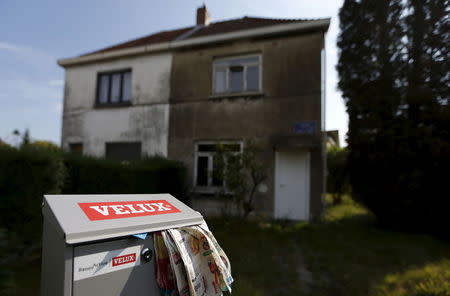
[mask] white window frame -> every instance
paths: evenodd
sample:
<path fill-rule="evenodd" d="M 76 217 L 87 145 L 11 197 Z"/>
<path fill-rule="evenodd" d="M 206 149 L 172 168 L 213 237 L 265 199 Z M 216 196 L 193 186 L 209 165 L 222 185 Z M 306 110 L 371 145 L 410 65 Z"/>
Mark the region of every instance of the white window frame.
<path fill-rule="evenodd" d="M 242 153 L 244 148 L 244 144 L 242 140 L 227 140 L 225 141 L 201 141 L 195 142 L 194 162 L 193 185 L 193 191 L 200 193 L 214 193 L 222 189 L 222 186 L 213 186 L 213 178 L 212 174 L 213 170 L 213 165 L 214 151 L 209 152 L 199 151 L 199 145 L 203 145 L 232 144 L 239 144 L 240 150 L 233 153 L 237 154 Z M 197 186 L 198 157 L 208 157 L 208 177 L 207 186 Z"/>
<path fill-rule="evenodd" d="M 262 93 L 262 79 L 263 67 L 262 54 L 258 53 L 256 54 L 251 54 L 231 56 L 216 58 L 215 57 L 212 63 L 212 95 L 217 96 L 230 94 L 251 93 Z M 222 66 L 224 65 L 217 65 L 218 62 L 237 59 L 242 58 L 248 58 L 251 57 L 258 57 L 258 62 L 243 63 L 238 65 L 243 66 L 243 91 L 237 92 L 232 92 L 229 85 L 230 69 L 230 65 Z M 250 66 L 255 66 L 255 65 L 259 66 L 259 81 L 258 90 L 247 90 L 247 68 Z M 216 69 L 221 69 L 226 68 L 225 81 L 225 86 L 226 90 L 223 92 L 216 92 L 215 86 L 216 76 Z"/>

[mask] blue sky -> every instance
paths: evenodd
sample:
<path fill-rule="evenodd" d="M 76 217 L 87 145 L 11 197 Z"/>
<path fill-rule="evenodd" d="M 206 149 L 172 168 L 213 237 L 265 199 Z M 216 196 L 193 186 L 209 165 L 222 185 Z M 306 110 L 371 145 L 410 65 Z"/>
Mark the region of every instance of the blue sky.
<path fill-rule="evenodd" d="M 0 138 L 9 142 L 15 141 L 11 131 L 29 129 L 32 139 L 47 140 L 60 144 L 64 72 L 56 63 L 56 59 L 74 56 L 107 46 L 160 31 L 194 25 L 196 8 L 205 3 L 210 11 L 213 21 L 249 16 L 284 18 L 311 18 L 332 17 L 332 22 L 327 37 L 327 106 L 326 110 L 327 130 L 339 129 L 342 141 L 347 130 L 348 120 L 340 93 L 336 89 L 337 77 L 335 66 L 337 59 L 336 39 L 338 32 L 338 23 L 337 14 L 343 0 L 226 0 L 209 0 L 204 1 L 190 0 L 167 0 L 163 1 L 139 0 L 82 0 L 72 1 L 50 0 L 33 1 L 19 0 L 0 0 L 0 94 Z"/>

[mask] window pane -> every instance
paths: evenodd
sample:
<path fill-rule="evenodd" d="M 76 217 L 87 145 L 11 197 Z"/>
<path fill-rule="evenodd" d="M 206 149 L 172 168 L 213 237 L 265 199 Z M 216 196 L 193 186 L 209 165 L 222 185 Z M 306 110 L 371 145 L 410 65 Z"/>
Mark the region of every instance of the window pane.
<path fill-rule="evenodd" d="M 230 91 L 233 92 L 239 92 L 243 91 L 243 68 L 244 67 L 240 66 L 229 67 L 230 71 Z"/>
<path fill-rule="evenodd" d="M 106 158 L 121 161 L 129 161 L 136 160 L 140 159 L 141 155 L 141 142 L 130 142 L 128 143 L 105 143 L 105 148 L 106 152 L 105 154 Z"/>
<path fill-rule="evenodd" d="M 115 103 L 119 102 L 120 98 L 120 91 L 121 75 L 120 73 L 118 74 L 113 74 L 112 76 L 111 95 L 111 103 Z"/>
<path fill-rule="evenodd" d="M 222 93 L 226 91 L 226 69 L 217 69 L 215 70 L 214 79 L 215 77 L 214 86 L 214 92 L 217 93 Z"/>
<path fill-rule="evenodd" d="M 258 91 L 259 89 L 259 66 L 249 66 L 247 69 L 246 78 L 247 86 L 247 90 L 250 91 Z"/>
<path fill-rule="evenodd" d="M 198 151 L 203 152 L 214 152 L 215 150 L 215 148 L 216 144 L 199 144 L 198 147 Z"/>
<path fill-rule="evenodd" d="M 69 144 L 70 153 L 71 152 L 81 154 L 83 153 L 83 144 L 81 143 L 73 143 Z"/>
<path fill-rule="evenodd" d="M 125 72 L 123 75 L 123 87 L 122 94 L 123 92 L 122 99 L 122 100 L 127 102 L 131 100 L 131 72 Z"/>
<path fill-rule="evenodd" d="M 107 75 L 100 75 L 99 78 L 99 87 L 98 102 L 101 103 L 107 103 L 108 101 L 109 80 L 109 76 Z"/>
<path fill-rule="evenodd" d="M 215 186 L 220 186 L 220 187 L 224 185 L 223 178 L 224 178 L 223 173 L 223 172 L 218 169 L 220 169 L 217 165 L 218 161 L 217 157 L 214 157 L 213 165 L 212 180 L 212 185 Z"/>
<path fill-rule="evenodd" d="M 225 144 L 224 147 L 226 151 L 233 152 L 240 152 L 241 149 L 240 144 Z"/>
<path fill-rule="evenodd" d="M 237 58 L 230 60 L 230 64 L 233 65 L 239 65 L 251 63 L 257 63 L 259 61 L 259 57 L 257 56 L 252 56 L 254 57 Z"/>
<path fill-rule="evenodd" d="M 231 65 L 231 66 L 235 65 L 239 65 L 251 63 L 258 63 L 259 61 L 259 56 L 251 56 L 251 57 L 231 58 L 226 58 L 218 59 L 214 61 L 214 65 Z"/>
<path fill-rule="evenodd" d="M 199 156 L 197 160 L 197 186 L 207 186 L 208 184 L 208 157 L 206 156 Z"/>

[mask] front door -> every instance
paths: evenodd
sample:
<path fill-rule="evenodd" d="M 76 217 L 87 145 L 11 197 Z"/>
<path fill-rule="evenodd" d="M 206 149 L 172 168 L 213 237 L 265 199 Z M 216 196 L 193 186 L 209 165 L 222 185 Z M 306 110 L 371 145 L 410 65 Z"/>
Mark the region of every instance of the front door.
<path fill-rule="evenodd" d="M 275 155 L 275 218 L 279 219 L 300 220 L 309 220 L 310 176 L 310 153 L 306 150 L 301 150 L 297 151 L 277 151 Z"/>

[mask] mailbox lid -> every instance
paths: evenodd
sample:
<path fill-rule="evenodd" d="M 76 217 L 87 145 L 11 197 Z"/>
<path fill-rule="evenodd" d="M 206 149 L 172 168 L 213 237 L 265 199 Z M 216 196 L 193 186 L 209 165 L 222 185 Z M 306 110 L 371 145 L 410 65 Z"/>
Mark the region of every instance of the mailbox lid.
<path fill-rule="evenodd" d="M 140 233 L 156 231 L 185 226 L 200 224 L 203 220 L 201 214 L 195 211 L 174 197 L 169 194 L 104 194 L 100 195 L 44 195 L 43 214 L 45 219 L 53 220 L 65 235 L 66 243 L 73 244 L 131 235 Z"/>

